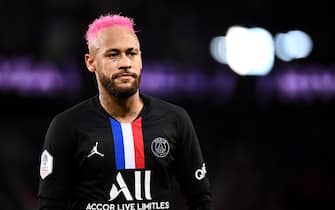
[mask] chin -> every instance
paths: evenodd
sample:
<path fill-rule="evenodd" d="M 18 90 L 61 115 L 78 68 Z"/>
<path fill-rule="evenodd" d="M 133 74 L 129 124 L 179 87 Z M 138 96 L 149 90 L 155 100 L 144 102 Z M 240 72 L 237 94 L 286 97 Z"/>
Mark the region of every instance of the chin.
<path fill-rule="evenodd" d="M 100 82 L 102 86 L 110 96 L 120 98 L 128 98 L 132 96 L 138 92 L 139 86 L 139 81 L 140 80 L 131 82 L 132 81 L 122 83 L 116 82 L 113 80 L 111 80 L 111 81 L 103 77 L 103 78 L 100 79 Z"/>
<path fill-rule="evenodd" d="M 130 90 L 117 91 L 115 95 L 115 96 L 119 98 L 128 98 L 136 94 L 137 93 L 137 89 L 132 89 Z"/>
<path fill-rule="evenodd" d="M 138 88 L 134 86 L 132 87 L 120 87 L 108 88 L 107 91 L 110 95 L 118 98 L 128 98 L 136 94 L 138 90 Z"/>

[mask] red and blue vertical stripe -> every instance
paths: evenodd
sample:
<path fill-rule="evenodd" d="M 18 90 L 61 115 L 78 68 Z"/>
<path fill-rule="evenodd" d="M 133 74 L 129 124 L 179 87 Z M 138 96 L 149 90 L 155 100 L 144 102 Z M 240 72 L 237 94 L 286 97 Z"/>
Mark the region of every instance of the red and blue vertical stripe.
<path fill-rule="evenodd" d="M 121 123 L 110 117 L 110 124 L 111 124 L 114 141 L 116 168 L 117 170 L 128 169 L 143 169 L 145 166 L 144 147 L 142 129 L 142 119 L 141 117 L 130 123 Z"/>

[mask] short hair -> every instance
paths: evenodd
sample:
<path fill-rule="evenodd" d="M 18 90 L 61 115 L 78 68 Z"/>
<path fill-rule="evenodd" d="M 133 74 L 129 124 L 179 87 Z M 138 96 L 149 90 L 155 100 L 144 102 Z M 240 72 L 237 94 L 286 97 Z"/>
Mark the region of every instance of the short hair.
<path fill-rule="evenodd" d="M 97 17 L 90 25 L 89 23 L 88 29 L 85 36 L 87 45 L 89 47 L 96 37 L 99 31 L 105 28 L 113 26 L 122 26 L 128 28 L 130 31 L 135 32 L 134 27 L 134 22 L 132 18 L 124 16 L 113 14 L 109 14 L 105 15 L 101 15 L 98 19 Z"/>

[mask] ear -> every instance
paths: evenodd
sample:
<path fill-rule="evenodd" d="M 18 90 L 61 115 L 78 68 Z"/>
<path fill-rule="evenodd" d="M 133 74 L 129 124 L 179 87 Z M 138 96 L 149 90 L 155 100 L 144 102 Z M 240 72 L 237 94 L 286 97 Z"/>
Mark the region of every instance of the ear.
<path fill-rule="evenodd" d="M 91 54 L 87 53 L 85 55 L 85 62 L 88 70 L 93 73 L 94 72 L 96 71 L 95 62 L 94 63 L 94 58 Z"/>

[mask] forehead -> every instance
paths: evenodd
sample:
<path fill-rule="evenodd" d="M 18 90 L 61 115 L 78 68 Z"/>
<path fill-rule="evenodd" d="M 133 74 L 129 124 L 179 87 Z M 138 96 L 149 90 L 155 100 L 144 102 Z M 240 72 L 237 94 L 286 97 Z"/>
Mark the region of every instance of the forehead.
<path fill-rule="evenodd" d="M 96 41 L 97 41 L 98 48 L 139 48 L 139 42 L 137 37 L 135 33 L 129 30 L 128 28 L 120 26 L 112 26 L 114 27 L 110 27 L 102 29 L 97 35 Z"/>

